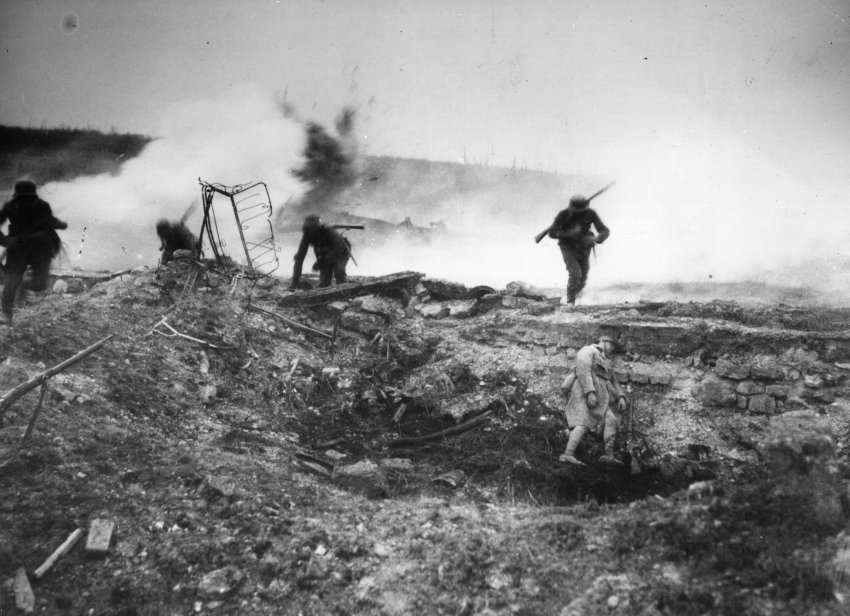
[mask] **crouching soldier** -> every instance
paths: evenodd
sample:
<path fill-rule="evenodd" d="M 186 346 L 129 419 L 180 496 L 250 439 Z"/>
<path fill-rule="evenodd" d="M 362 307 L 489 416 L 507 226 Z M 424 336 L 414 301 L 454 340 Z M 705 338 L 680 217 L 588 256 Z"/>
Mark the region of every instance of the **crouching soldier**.
<path fill-rule="evenodd" d="M 620 422 L 620 416 L 627 408 L 626 399 L 613 375 L 613 354 L 617 345 L 611 336 L 600 336 L 598 343 L 582 347 L 577 353 L 575 371 L 568 374 L 561 389 L 568 395 L 566 413 L 569 435 L 566 450 L 558 459 L 563 462 L 584 466 L 576 457 L 576 450 L 587 432 L 602 433 L 605 453 L 599 460 L 609 463 L 622 464 L 614 455 L 614 445 Z"/>
<path fill-rule="evenodd" d="M 182 219 L 178 222 L 173 222 L 166 219 L 160 219 L 156 224 L 156 231 L 161 243 L 160 250 L 162 252 L 161 263 L 165 265 L 174 259 L 174 253 L 178 250 L 186 250 L 191 252 L 193 256 L 197 256 L 200 251 L 200 244 L 199 240 L 188 228 Z"/>
<path fill-rule="evenodd" d="M 345 283 L 347 279 L 346 267 L 351 255 L 351 247 L 349 241 L 334 229 L 321 223 L 319 216 L 309 214 L 305 219 L 303 226 L 303 235 L 298 249 L 294 257 L 294 265 L 290 288 L 294 290 L 298 288 L 301 278 L 303 262 L 310 246 L 313 246 L 316 262 L 313 269 L 319 271 L 319 287 L 328 287 L 334 279 L 337 284 Z"/>
<path fill-rule="evenodd" d="M 66 229 L 68 224 L 54 217 L 50 205 L 38 197 L 35 182 L 23 180 L 15 184 L 13 198 L 0 209 L 0 226 L 9 220 L 8 236 L 0 232 L 0 244 L 6 247 L 5 279 L 2 295 L 2 306 L 3 320 L 11 326 L 15 301 L 19 288 L 34 291 L 42 291 L 47 288 L 51 262 L 60 252 L 61 242 L 56 230 Z M 29 266 L 32 270 L 32 278 L 24 281 L 24 274 Z"/>

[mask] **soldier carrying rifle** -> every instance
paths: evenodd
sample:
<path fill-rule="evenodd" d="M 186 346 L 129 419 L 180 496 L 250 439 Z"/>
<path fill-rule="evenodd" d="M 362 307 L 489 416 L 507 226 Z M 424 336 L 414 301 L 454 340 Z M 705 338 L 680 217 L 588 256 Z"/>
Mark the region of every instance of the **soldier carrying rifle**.
<path fill-rule="evenodd" d="M 328 287 L 334 279 L 337 284 L 345 283 L 347 279 L 346 269 L 347 263 L 352 257 L 350 241 L 338 232 L 335 228 L 364 228 L 359 225 L 336 225 L 330 226 L 322 224 L 319 216 L 309 214 L 304 220 L 302 238 L 298 249 L 295 255 L 293 273 L 289 289 L 296 290 L 301 278 L 303 262 L 311 244 L 317 259 L 312 269 L 319 272 L 319 287 Z"/>
<path fill-rule="evenodd" d="M 604 242 L 610 236 L 610 230 L 603 222 L 595 210 L 589 207 L 590 201 L 609 188 L 610 184 L 587 199 L 579 194 L 572 197 L 567 208 L 558 213 L 550 227 L 536 236 L 535 240 L 538 242 L 547 235 L 553 239 L 557 239 L 568 274 L 566 293 L 560 303 L 569 308 L 574 307 L 577 295 L 582 291 L 587 282 L 590 266 L 590 255 L 595 246 Z M 591 232 L 591 227 L 595 227 L 596 233 Z"/>

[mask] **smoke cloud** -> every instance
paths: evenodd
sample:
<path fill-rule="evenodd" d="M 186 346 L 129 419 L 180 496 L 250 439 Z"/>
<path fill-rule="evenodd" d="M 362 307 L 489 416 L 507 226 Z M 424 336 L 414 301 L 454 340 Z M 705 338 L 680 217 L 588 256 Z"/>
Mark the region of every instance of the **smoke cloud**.
<path fill-rule="evenodd" d="M 202 214 L 199 178 L 212 183 L 231 185 L 263 181 L 267 183 L 274 208 L 303 193 L 304 187 L 288 170 L 301 164 L 304 145 L 304 128 L 297 120 L 284 117 L 271 95 L 257 86 L 242 86 L 227 91 L 217 98 L 177 104 L 165 110 L 157 136 L 140 155 L 124 164 L 118 174 L 82 177 L 73 181 L 47 184 L 40 191 L 59 217 L 69 222 L 69 229 L 61 234 L 67 247 L 64 265 L 84 270 L 115 270 L 157 263 L 159 243 L 154 227 L 159 218 L 178 220 L 191 206 L 195 207 L 186 224 L 196 233 L 200 230 Z M 235 222 L 230 218 L 223 227 L 235 231 Z"/>

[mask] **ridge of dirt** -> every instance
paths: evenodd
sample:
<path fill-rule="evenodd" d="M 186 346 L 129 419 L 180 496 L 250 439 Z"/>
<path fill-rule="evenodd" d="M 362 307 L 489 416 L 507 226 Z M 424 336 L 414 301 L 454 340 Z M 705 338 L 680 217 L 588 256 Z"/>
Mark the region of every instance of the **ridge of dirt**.
<path fill-rule="evenodd" d="M 40 394 L 34 390 L 10 407 L 0 428 L 0 581 L 10 580 L 24 566 L 34 587 L 37 613 L 148 614 L 671 614 L 843 614 L 850 570 L 847 368 L 840 350 L 839 311 L 830 311 L 833 326 L 818 329 L 818 311 L 680 305 L 591 307 L 562 313 L 553 302 L 497 293 L 471 301 L 372 296 L 303 311 L 279 308 L 283 282 L 238 280 L 212 270 L 179 263 L 158 271 L 139 270 L 92 285 L 81 293 L 36 297 L 19 311 L 14 329 L 0 331 L 0 391 L 4 392 L 111 333 L 119 334 L 102 349 L 52 379 L 39 420 L 25 449 L 15 452 Z M 582 453 L 590 466 L 577 472 L 556 462 L 565 444 L 558 383 L 571 365 L 575 349 L 604 328 L 617 330 L 626 349 L 618 368 L 638 407 L 626 459 L 644 467 L 639 474 L 593 463 L 600 447 L 590 439 Z M 807 468 L 807 482 L 824 484 L 813 492 L 793 492 L 763 459 L 772 416 L 798 413 L 813 415 L 833 428 L 824 475 Z M 762 330 L 777 322 L 824 336 L 781 341 L 765 365 L 758 353 L 705 334 L 709 314 Z M 79 544 L 38 581 L 32 573 L 70 533 L 97 518 L 111 519 L 117 528 L 107 556 L 93 559 Z M 661 323 L 680 318 L 690 334 L 661 343 L 628 324 L 642 319 Z M 489 419 L 461 434 L 402 448 L 391 444 L 401 438 L 426 436 L 486 412 Z M 338 332 L 335 341 L 246 309 L 253 304 L 321 332 Z M 824 455 L 822 441 L 806 441 L 794 463 Z M 0 613 L 15 613 L 11 583 L 0 584 Z"/>

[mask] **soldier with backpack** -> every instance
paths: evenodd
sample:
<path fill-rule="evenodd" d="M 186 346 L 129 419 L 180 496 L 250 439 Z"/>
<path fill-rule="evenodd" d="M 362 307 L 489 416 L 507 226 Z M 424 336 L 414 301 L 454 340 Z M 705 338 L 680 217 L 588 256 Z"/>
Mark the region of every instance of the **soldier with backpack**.
<path fill-rule="evenodd" d="M 345 283 L 347 279 L 346 270 L 347 263 L 351 257 L 351 246 L 349 240 L 334 229 L 321 223 L 320 217 L 315 215 L 308 215 L 304 220 L 302 238 L 298 249 L 294 257 L 294 266 L 290 289 L 295 290 L 300 282 L 302 272 L 303 262 L 309 248 L 312 244 L 316 260 L 312 270 L 319 272 L 319 287 L 328 287 L 333 280 L 338 284 Z"/>

